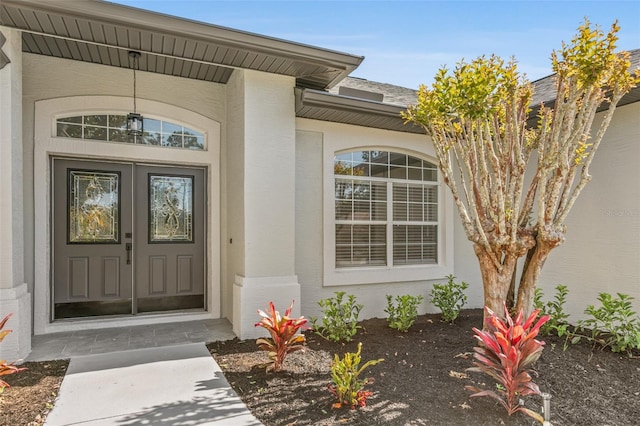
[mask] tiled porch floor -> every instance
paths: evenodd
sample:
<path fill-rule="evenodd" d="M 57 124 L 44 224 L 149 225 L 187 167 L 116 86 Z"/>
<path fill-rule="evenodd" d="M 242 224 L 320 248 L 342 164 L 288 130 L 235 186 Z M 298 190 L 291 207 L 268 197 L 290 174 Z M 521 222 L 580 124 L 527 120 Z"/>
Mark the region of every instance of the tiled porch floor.
<path fill-rule="evenodd" d="M 38 361 L 69 358 L 73 356 L 85 355 L 154 347 L 169 346 L 187 343 L 208 342 L 233 339 L 235 335 L 228 320 L 224 319 L 204 320 L 112 328 L 85 330 L 55 333 L 33 336 L 32 341 L 32 350 L 25 361 Z"/>

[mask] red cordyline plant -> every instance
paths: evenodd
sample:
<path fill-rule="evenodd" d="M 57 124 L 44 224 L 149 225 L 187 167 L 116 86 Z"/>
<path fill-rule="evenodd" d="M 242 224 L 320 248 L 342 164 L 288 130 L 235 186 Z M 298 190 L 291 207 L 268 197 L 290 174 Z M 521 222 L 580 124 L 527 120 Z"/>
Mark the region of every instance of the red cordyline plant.
<path fill-rule="evenodd" d="M 482 345 L 474 348 L 475 367 L 469 368 L 468 371 L 482 372 L 497 380 L 499 384 L 496 390 L 484 390 L 471 386 L 466 386 L 466 389 L 475 392 L 471 397 L 489 396 L 499 401 L 505 408 L 510 416 L 519 411 L 534 418 L 542 423 L 544 419 L 539 414 L 520 405 L 520 396 L 541 394 L 539 388 L 532 380 L 531 373 L 534 371 L 530 368 L 534 362 L 538 360 L 543 350 L 544 342 L 535 339 L 539 332 L 541 326 L 549 320 L 549 315 L 543 316 L 535 323 L 540 309 L 534 310 L 528 318 L 523 323 L 523 311 L 519 312 L 515 318 L 511 317 L 505 304 L 504 309 L 506 322 L 486 306 L 485 330 L 473 329 L 475 336 Z"/>
<path fill-rule="evenodd" d="M 8 363 L 4 360 L 0 360 L 0 376 L 3 376 L 17 373 L 21 371 L 26 370 L 26 368 L 21 368 L 14 365 L 14 363 Z M 12 314 L 8 314 L 0 323 L 0 343 L 7 335 L 13 331 L 11 330 L 3 330 L 5 325 Z M 10 385 L 4 381 L 0 379 L 0 393 L 2 393 L 5 387 L 10 387 Z"/>
<path fill-rule="evenodd" d="M 307 321 L 304 317 L 294 318 L 290 318 L 293 302 L 285 312 L 283 316 L 275 309 L 273 302 L 269 302 L 269 308 L 268 312 L 257 310 L 262 319 L 254 325 L 265 328 L 269 333 L 272 338 L 261 338 L 257 339 L 256 343 L 260 349 L 268 352 L 268 356 L 273 362 L 269 365 L 273 371 L 278 371 L 282 369 L 283 363 L 287 354 L 300 350 L 304 348 L 305 339 L 304 335 L 296 334 L 305 327 Z"/>

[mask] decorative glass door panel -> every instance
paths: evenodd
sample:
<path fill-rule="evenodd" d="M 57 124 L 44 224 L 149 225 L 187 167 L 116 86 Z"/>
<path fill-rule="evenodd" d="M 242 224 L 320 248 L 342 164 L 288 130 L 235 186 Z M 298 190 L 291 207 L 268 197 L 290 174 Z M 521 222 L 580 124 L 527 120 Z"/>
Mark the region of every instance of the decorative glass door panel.
<path fill-rule="evenodd" d="M 169 242 L 173 243 L 182 242 L 193 243 L 193 176 L 175 176 L 153 175 L 149 174 L 149 243 Z"/>
<path fill-rule="evenodd" d="M 67 209 L 68 215 L 69 243 L 119 243 L 120 239 L 119 226 L 119 214 L 120 200 L 119 196 L 120 176 L 119 172 L 84 171 L 68 169 L 68 201 L 70 205 Z"/>
<path fill-rule="evenodd" d="M 202 169 L 157 167 L 159 166 L 53 159 L 52 205 L 53 209 L 53 319 L 77 317 L 132 314 L 147 312 L 204 308 L 205 253 L 204 206 L 205 173 Z"/>

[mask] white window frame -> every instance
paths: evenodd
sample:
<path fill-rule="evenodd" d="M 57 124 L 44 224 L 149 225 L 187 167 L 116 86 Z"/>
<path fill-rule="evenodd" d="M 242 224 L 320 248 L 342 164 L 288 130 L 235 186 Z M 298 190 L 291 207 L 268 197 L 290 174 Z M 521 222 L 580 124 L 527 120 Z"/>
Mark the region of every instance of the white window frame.
<path fill-rule="evenodd" d="M 400 134 L 383 132 L 378 135 L 377 131 L 372 130 L 378 138 L 369 138 L 372 144 L 366 144 L 367 140 L 359 140 L 362 135 L 366 139 L 366 131 L 352 138 L 330 132 L 324 132 L 323 158 L 323 286 L 334 286 L 410 282 L 442 279 L 447 275 L 453 273 L 454 254 L 453 249 L 454 203 L 446 185 L 440 183 L 438 187 L 438 262 L 434 264 L 391 265 L 389 260 L 385 266 L 373 266 L 337 268 L 335 264 L 336 255 L 335 224 L 335 192 L 334 157 L 337 153 L 362 150 L 380 150 L 408 154 L 436 164 L 435 154 L 429 140 L 422 135 Z M 387 244 L 392 248 L 392 241 L 388 238 Z M 398 145 L 390 146 L 391 142 Z M 387 143 L 380 144 L 381 140 Z"/>

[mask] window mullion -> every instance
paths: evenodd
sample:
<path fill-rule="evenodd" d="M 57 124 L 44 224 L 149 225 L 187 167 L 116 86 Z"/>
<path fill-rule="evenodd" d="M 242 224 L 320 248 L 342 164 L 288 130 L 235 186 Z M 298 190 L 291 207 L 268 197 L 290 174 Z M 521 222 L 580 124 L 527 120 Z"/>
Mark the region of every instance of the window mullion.
<path fill-rule="evenodd" d="M 387 211 L 386 236 L 387 242 L 386 246 L 387 256 L 387 267 L 390 268 L 393 266 L 393 184 L 390 180 L 387 183 Z"/>

